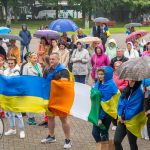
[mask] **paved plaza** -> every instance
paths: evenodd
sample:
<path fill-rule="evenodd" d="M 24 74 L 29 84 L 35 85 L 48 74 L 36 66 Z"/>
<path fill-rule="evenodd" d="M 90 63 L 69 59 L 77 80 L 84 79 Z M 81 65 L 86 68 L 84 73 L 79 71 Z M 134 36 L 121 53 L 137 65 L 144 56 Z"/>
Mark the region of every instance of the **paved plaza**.
<path fill-rule="evenodd" d="M 48 129 L 43 127 L 35 126 L 30 126 L 26 124 L 27 119 L 28 118 L 24 117 L 25 126 L 26 138 L 24 139 L 20 139 L 19 137 L 19 133 L 18 131 L 17 135 L 9 136 L 3 136 L 3 137 L 0 141 L 0 150 L 61 150 L 63 149 L 64 139 L 65 138 L 62 129 L 60 121 L 57 117 L 56 119 L 56 123 L 55 134 L 57 140 L 56 143 L 48 144 L 41 144 L 40 141 L 41 139 L 46 137 L 48 133 Z M 91 133 L 92 129 L 92 124 L 79 119 L 73 117 L 69 117 L 71 129 L 71 136 L 73 143 L 71 150 L 95 150 L 96 146 L 95 142 L 92 137 Z M 139 150 L 150 150 L 150 141 L 146 141 L 142 139 L 139 139 L 138 142 Z M 116 38 L 117 41 L 119 46 L 125 48 L 125 43 L 121 42 L 125 39 L 125 34 L 114 34 L 116 35 L 112 35 L 112 37 Z M 31 51 L 37 51 L 39 42 L 40 41 L 34 38 L 33 39 L 30 47 Z M 123 143 L 124 150 L 130 150 L 128 142 L 126 137 Z M 41 123 L 43 115 L 41 114 L 36 114 L 36 120 Z M 7 119 L 4 119 L 5 128 L 5 132 L 8 128 Z M 114 134 L 114 132 L 110 130 L 110 138 L 113 138 Z M 147 38 L 145 39 L 150 39 L 148 34 Z"/>
<path fill-rule="evenodd" d="M 46 144 L 41 144 L 40 141 L 42 138 L 46 137 L 48 133 L 48 129 L 44 127 L 34 126 L 30 126 L 26 124 L 27 119 L 28 118 L 24 117 L 25 126 L 26 134 L 26 138 L 24 139 L 20 139 L 19 136 L 19 130 L 17 134 L 17 135 L 8 136 L 4 136 L 0 141 L 0 150 L 63 150 L 64 136 L 61 125 L 60 121 L 57 117 L 56 119 L 56 127 L 55 129 L 56 143 Z M 71 128 L 71 135 L 73 143 L 71 150 L 95 150 L 96 148 L 95 143 L 92 137 L 91 133 L 92 127 L 91 123 L 89 123 L 73 117 L 69 117 Z M 150 142 L 148 141 L 142 140 L 140 139 L 138 140 L 139 150 L 149 150 L 150 148 Z M 123 143 L 124 147 L 124 150 L 129 150 L 129 144 L 127 143 L 127 139 L 125 139 Z M 43 115 L 39 114 L 36 117 L 36 121 L 41 122 L 42 120 L 42 116 Z M 4 120 L 5 126 L 5 130 L 9 129 L 8 128 L 7 120 L 5 118 Z M 115 132 L 110 130 L 110 138 L 113 138 L 114 133 Z"/>

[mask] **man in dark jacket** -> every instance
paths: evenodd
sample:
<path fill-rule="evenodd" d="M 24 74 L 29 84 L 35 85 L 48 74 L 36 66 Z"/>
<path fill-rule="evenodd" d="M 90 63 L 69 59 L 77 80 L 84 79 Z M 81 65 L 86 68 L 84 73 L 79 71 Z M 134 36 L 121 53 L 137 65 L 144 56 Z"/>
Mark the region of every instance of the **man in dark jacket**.
<path fill-rule="evenodd" d="M 21 61 L 23 61 L 23 53 L 25 47 L 28 53 L 29 49 L 29 45 L 32 37 L 31 38 L 31 34 L 30 31 L 27 30 L 27 26 L 28 25 L 24 24 L 22 26 L 22 31 L 20 31 L 19 36 L 20 36 L 22 40 L 21 41 L 21 50 L 20 48 L 21 52 Z"/>
<path fill-rule="evenodd" d="M 105 33 L 104 34 L 100 26 L 95 26 L 97 25 L 93 26 L 92 31 L 92 36 L 100 38 L 102 41 L 103 46 L 104 48 L 104 52 L 106 50 L 105 45 L 107 41 L 107 37 Z"/>
<path fill-rule="evenodd" d="M 120 49 L 117 49 L 116 53 L 116 57 L 114 57 L 111 61 L 110 65 L 113 69 L 114 67 L 114 65 L 116 61 L 119 61 L 124 62 L 128 61 L 128 57 L 127 59 L 124 55 L 124 53 L 123 49 L 119 48 Z"/>

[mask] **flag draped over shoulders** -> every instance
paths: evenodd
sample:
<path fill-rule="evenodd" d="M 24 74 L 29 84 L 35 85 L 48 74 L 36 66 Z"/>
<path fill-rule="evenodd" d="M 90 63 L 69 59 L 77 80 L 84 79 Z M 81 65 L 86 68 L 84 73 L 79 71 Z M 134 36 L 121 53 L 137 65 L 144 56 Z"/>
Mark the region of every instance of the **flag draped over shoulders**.
<path fill-rule="evenodd" d="M 112 79 L 110 80 L 109 80 L 105 82 L 102 84 L 101 85 L 98 81 L 95 85 L 95 88 L 99 90 L 101 94 L 101 105 L 102 107 L 105 112 L 106 113 L 112 117 L 116 119 L 117 117 L 117 109 L 118 101 L 120 94 L 120 93 L 116 85 Z"/>
<path fill-rule="evenodd" d="M 146 123 L 146 116 L 144 112 L 144 106 L 143 108 L 144 98 L 144 94 L 140 86 L 137 90 L 132 93 L 128 99 L 124 98 L 121 95 L 120 97 L 118 105 L 118 115 L 124 119 L 125 120 L 125 124 L 128 130 L 137 137 L 141 137 L 141 131 L 144 126 Z"/>

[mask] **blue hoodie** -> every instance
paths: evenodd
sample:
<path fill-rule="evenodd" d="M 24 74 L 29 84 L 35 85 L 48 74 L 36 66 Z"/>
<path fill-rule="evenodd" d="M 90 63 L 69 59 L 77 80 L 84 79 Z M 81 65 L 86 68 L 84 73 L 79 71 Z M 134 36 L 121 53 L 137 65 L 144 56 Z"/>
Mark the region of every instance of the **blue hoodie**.
<path fill-rule="evenodd" d="M 21 45 L 26 46 L 30 43 L 32 36 L 31 38 L 31 33 L 27 30 L 27 26 L 26 25 L 22 25 L 22 31 L 20 31 L 19 36 L 20 36 L 22 40 L 21 41 Z M 26 26 L 26 28 L 24 31 L 23 26 Z"/>
<path fill-rule="evenodd" d="M 99 67 L 103 70 L 104 70 L 104 83 L 102 84 L 98 81 L 96 82 L 95 87 L 95 88 L 99 90 L 101 94 L 101 100 L 102 102 L 106 102 L 112 98 L 112 95 L 113 97 L 116 93 L 117 95 L 118 90 L 117 86 L 113 80 L 113 69 L 109 66 L 101 66 L 103 67 Z M 99 119 L 103 119 L 108 117 L 107 111 L 106 113 L 103 109 L 102 107 L 99 115 Z"/>

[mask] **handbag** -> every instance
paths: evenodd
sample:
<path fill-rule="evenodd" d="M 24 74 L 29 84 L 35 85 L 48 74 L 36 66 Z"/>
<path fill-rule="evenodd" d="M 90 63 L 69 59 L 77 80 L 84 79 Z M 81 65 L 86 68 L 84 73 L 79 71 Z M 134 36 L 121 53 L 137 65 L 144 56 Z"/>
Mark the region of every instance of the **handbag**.
<path fill-rule="evenodd" d="M 106 141 L 98 142 L 96 145 L 96 150 L 115 150 L 115 148 L 114 141 L 112 140 L 108 140 L 110 141 Z"/>

